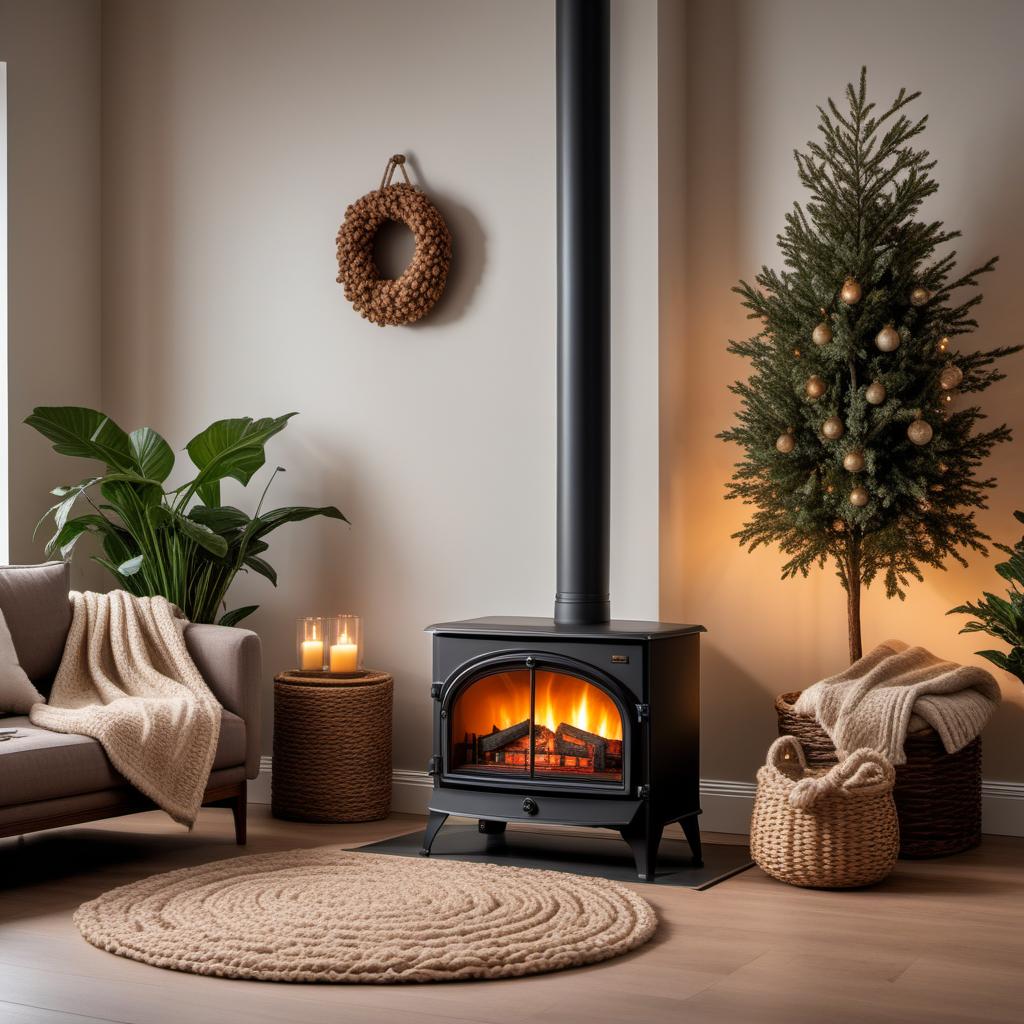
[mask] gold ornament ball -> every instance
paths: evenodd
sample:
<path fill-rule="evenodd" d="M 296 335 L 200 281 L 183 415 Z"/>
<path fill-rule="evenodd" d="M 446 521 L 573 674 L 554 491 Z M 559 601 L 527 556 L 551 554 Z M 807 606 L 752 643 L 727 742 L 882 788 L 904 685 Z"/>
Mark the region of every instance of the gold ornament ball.
<path fill-rule="evenodd" d="M 891 325 L 887 325 L 876 335 L 875 342 L 877 348 L 883 352 L 893 352 L 899 347 L 901 340 L 898 331 Z"/>
<path fill-rule="evenodd" d="M 819 375 L 812 375 L 807 381 L 805 388 L 806 393 L 808 397 L 815 399 L 819 398 L 825 394 L 827 386 L 824 380 Z"/>
<path fill-rule="evenodd" d="M 865 393 L 865 397 L 868 403 L 874 405 L 880 405 L 885 402 L 887 395 L 885 387 L 881 382 L 876 380 L 867 387 Z"/>
<path fill-rule="evenodd" d="M 939 375 L 939 379 L 940 387 L 946 391 L 950 391 L 956 388 L 962 383 L 964 375 L 962 371 L 958 366 L 951 365 L 944 368 Z"/>
<path fill-rule="evenodd" d="M 823 321 L 816 325 L 812 333 L 812 339 L 815 345 L 823 346 L 831 342 L 833 337 L 833 333 L 831 328 L 828 323 Z"/>
<path fill-rule="evenodd" d="M 842 437 L 845 432 L 845 428 L 841 419 L 837 416 L 831 416 L 822 424 L 821 431 L 824 437 L 830 440 L 836 440 Z"/>
<path fill-rule="evenodd" d="M 909 298 L 912 305 L 916 307 L 920 307 L 924 305 L 931 299 L 931 295 L 930 291 L 922 286 L 916 286 L 911 290 Z"/>
<path fill-rule="evenodd" d="M 859 450 L 855 449 L 848 452 L 843 459 L 843 465 L 844 469 L 851 473 L 859 473 L 865 468 L 865 459 L 863 453 Z"/>
<path fill-rule="evenodd" d="M 927 445 L 931 440 L 933 436 L 933 429 L 929 423 L 919 418 L 914 420 L 908 425 L 907 432 L 907 436 L 911 442 L 919 446 Z"/>
<path fill-rule="evenodd" d="M 849 305 L 854 305 L 861 299 L 862 295 L 861 285 L 852 277 L 848 277 L 845 281 L 841 289 L 840 296 L 843 302 Z"/>
<path fill-rule="evenodd" d="M 786 432 L 779 436 L 775 444 L 776 448 L 780 453 L 785 454 L 792 452 L 795 446 L 795 438 L 791 432 Z"/>
<path fill-rule="evenodd" d="M 850 504 L 856 507 L 863 507 L 868 503 L 869 499 L 868 491 L 863 487 L 856 487 L 850 492 L 849 499 Z"/>

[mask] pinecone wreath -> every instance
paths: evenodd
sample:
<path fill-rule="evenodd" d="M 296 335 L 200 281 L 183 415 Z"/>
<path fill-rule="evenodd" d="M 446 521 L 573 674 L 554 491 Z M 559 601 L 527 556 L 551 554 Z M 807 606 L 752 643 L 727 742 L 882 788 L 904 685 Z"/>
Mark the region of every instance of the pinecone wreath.
<path fill-rule="evenodd" d="M 389 161 L 380 187 L 350 205 L 337 235 L 338 283 L 343 285 L 346 298 L 361 315 L 380 326 L 410 324 L 424 317 L 433 307 L 443 293 L 451 260 L 451 236 L 442 216 L 421 190 L 412 185 L 406 172 L 404 154 L 395 154 Z M 415 236 L 415 250 L 411 262 L 398 279 L 382 279 L 374 260 L 374 241 L 380 226 L 388 220 L 404 223 Z M 405 183 L 390 183 L 396 168 L 401 170 Z"/>

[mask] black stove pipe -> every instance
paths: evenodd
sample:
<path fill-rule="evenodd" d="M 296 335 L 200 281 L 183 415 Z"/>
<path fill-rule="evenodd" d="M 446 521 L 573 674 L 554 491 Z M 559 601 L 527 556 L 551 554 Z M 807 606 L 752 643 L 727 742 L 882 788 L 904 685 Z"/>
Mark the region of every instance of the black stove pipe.
<path fill-rule="evenodd" d="M 570 625 L 603 623 L 610 619 L 609 578 L 610 513 L 610 321 L 609 162 L 609 0 L 557 0 L 556 29 L 558 249 L 558 448 L 557 512 L 557 588 L 554 613 L 556 623 Z"/>

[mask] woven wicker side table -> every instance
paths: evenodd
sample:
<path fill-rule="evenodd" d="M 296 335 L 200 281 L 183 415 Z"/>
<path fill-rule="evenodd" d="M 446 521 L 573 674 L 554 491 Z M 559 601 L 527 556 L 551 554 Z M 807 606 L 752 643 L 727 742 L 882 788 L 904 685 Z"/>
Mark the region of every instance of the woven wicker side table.
<path fill-rule="evenodd" d="M 287 672 L 275 677 L 272 788 L 272 812 L 275 817 L 312 822 L 361 822 L 385 818 L 390 811 L 391 793 L 392 711 L 393 681 L 391 675 L 370 671 L 344 678 L 323 673 Z"/>

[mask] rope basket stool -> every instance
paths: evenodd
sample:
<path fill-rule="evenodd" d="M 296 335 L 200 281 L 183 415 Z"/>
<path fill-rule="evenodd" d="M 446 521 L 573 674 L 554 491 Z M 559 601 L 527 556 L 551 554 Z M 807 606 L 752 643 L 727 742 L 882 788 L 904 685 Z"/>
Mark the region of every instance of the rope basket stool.
<path fill-rule="evenodd" d="M 982 752 L 980 736 L 956 753 L 948 754 L 937 731 L 929 729 L 908 734 L 905 743 L 906 763 L 895 767 L 894 799 L 900 824 L 900 856 L 906 858 L 929 858 L 954 854 L 976 847 L 981 842 L 981 806 Z M 797 714 L 794 707 L 800 692 L 781 694 L 775 701 L 779 734 L 798 737 L 810 766 L 827 767 L 837 762 L 836 750 L 827 734 L 812 716 Z"/>
<path fill-rule="evenodd" d="M 873 884 L 887 876 L 896 862 L 899 845 L 899 832 L 892 792 L 894 777 L 893 767 L 881 753 L 864 748 L 827 770 L 808 767 L 800 742 L 792 736 L 782 736 L 771 745 L 765 765 L 759 770 L 751 827 L 751 856 L 768 875 L 792 885 L 815 888 L 849 888 Z"/>
<path fill-rule="evenodd" d="M 382 819 L 390 812 L 391 794 L 392 712 L 393 678 L 386 673 L 368 672 L 348 677 L 287 672 L 275 677 L 272 791 L 272 812 L 275 817 L 312 822 L 361 822 Z"/>

